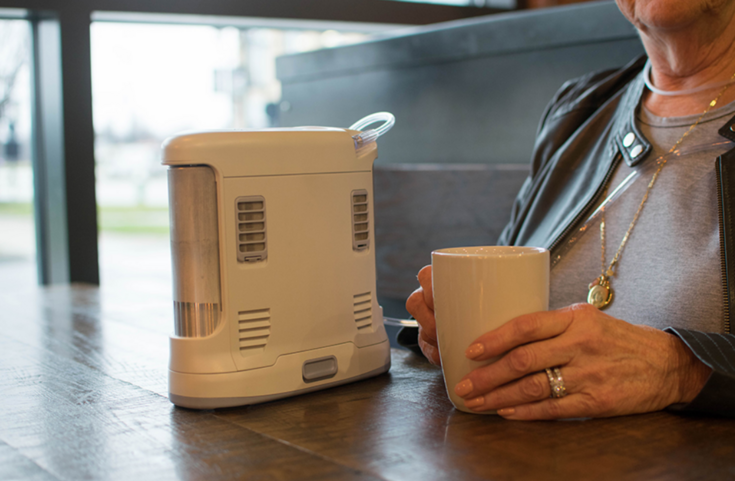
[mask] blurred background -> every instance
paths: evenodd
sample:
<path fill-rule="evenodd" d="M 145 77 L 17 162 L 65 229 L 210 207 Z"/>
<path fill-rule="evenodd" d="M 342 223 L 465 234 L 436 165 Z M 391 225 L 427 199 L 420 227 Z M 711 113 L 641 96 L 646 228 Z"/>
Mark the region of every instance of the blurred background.
<path fill-rule="evenodd" d="M 17 283 L 36 284 L 35 265 L 35 233 L 33 217 L 33 172 L 31 160 L 31 114 L 32 110 L 31 85 L 31 47 L 29 22 L 22 20 L 0 20 L 0 267 L 7 269 L 6 274 L 0 277 L 2 284 Z"/>
<path fill-rule="evenodd" d="M 149 262 L 168 262 L 168 199 L 166 169 L 160 165 L 160 147 L 165 138 L 182 131 L 194 130 L 264 128 L 278 126 L 280 112 L 289 106 L 281 102 L 281 86 L 276 77 L 276 58 L 282 55 L 357 43 L 395 26 L 304 21 L 300 22 L 254 21 L 244 27 L 93 21 L 90 30 L 91 41 L 95 166 L 98 220 L 101 250 L 105 260 L 100 263 L 103 276 L 126 258 L 124 251 L 149 252 Z M 29 21 L 0 18 L 0 201 L 0 264 L 3 268 L 0 285 L 36 284 L 37 280 L 35 263 L 36 251 L 33 202 L 34 190 L 32 155 L 32 47 Z"/>
<path fill-rule="evenodd" d="M 160 146 L 167 137 L 189 130 L 248 129 L 302 125 L 346 127 L 363 116 L 379 110 L 393 111 L 398 120 L 396 128 L 383 139 L 375 173 L 375 190 L 378 293 L 388 316 L 404 317 L 403 301 L 415 286 L 415 274 L 436 247 L 493 243 L 507 219 L 510 203 L 525 177 L 532 144 L 527 132 L 533 132 L 545 104 L 564 80 L 595 69 L 620 66 L 641 52 L 639 39 L 611 1 L 591 2 L 568 0 L 356 0 L 213 2 L 182 1 L 172 8 L 167 2 L 134 0 L 0 0 L 0 290 L 32 289 L 39 284 L 86 282 L 134 294 L 141 290 L 171 299 L 167 172 L 160 164 Z M 590 4 L 555 8 L 569 3 Z"/>

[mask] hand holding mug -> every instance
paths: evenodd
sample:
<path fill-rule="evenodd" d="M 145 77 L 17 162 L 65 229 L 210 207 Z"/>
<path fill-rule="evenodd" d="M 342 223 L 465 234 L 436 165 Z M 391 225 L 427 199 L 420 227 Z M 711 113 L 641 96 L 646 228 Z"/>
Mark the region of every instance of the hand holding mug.
<path fill-rule="evenodd" d="M 633 325 L 605 314 L 589 304 L 581 303 L 553 311 L 539 312 L 520 316 L 492 331 L 479 336 L 467 349 L 467 357 L 480 361 L 503 355 L 499 361 L 471 371 L 454 388 L 469 409 L 478 412 L 492 410 L 509 419 L 528 420 L 588 417 L 606 417 L 660 410 L 672 404 L 691 402 L 702 388 L 711 371 L 676 336 L 648 326 Z M 544 369 L 559 365 L 567 395 L 552 399 L 549 379 Z"/>
<path fill-rule="evenodd" d="M 456 383 L 444 366 L 446 386 L 454 405 L 459 409 L 471 412 L 496 412 L 505 418 L 523 420 L 580 417 L 603 417 L 659 410 L 673 403 L 689 402 L 698 394 L 711 372 L 677 337 L 651 327 L 634 325 L 608 316 L 588 304 L 580 304 L 550 312 L 533 312 L 517 316 L 496 328 L 487 327 L 479 335 L 450 349 L 449 344 L 442 344 L 441 319 L 438 336 L 433 293 L 431 266 L 426 266 L 419 273 L 420 287 L 408 298 L 407 308 L 420 324 L 419 345 L 429 360 L 436 364 L 440 363 L 439 349 L 446 360 L 453 350 L 452 359 L 465 356 L 470 365 Z M 551 398 L 551 382 L 545 370 L 559 365 L 567 395 L 562 398 Z M 457 362 L 452 361 L 455 372 Z"/>
<path fill-rule="evenodd" d="M 432 364 L 439 365 L 441 364 L 437 342 L 436 325 L 434 313 L 434 305 L 432 285 L 432 267 L 429 265 L 421 269 L 418 274 L 418 280 L 421 286 L 412 293 L 407 300 L 406 305 L 406 309 L 417 321 L 419 325 L 419 331 L 418 342 L 419 346 L 426 357 Z"/>

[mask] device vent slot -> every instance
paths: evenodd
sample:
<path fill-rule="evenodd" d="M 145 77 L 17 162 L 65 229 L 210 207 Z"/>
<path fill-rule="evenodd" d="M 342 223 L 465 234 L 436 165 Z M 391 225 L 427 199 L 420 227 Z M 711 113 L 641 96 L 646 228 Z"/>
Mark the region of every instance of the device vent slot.
<path fill-rule="evenodd" d="M 370 292 L 366 293 L 360 294 L 353 296 L 354 318 L 358 330 L 371 327 L 372 325 L 372 296 Z"/>
<path fill-rule="evenodd" d="M 255 262 L 265 260 L 267 255 L 266 213 L 264 196 L 247 196 L 245 197 L 238 197 L 236 200 L 237 243 L 237 257 L 239 262 Z"/>
<path fill-rule="evenodd" d="M 363 250 L 369 247 L 369 236 L 370 231 L 369 226 L 369 206 L 367 190 L 356 190 L 351 192 L 351 202 L 353 245 L 353 250 Z"/>
<path fill-rule="evenodd" d="M 240 352 L 244 355 L 248 355 L 264 351 L 270 335 L 270 329 L 271 325 L 270 318 L 270 309 L 259 309 L 261 310 L 242 311 L 238 313 L 239 343 Z"/>

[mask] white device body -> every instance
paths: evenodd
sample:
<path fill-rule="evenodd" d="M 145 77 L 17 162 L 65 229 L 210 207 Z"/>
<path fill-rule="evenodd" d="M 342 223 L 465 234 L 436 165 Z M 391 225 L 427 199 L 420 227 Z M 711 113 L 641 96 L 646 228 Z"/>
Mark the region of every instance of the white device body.
<path fill-rule="evenodd" d="M 386 372 L 390 367 L 390 350 L 376 293 L 372 169 L 378 151 L 375 142 L 357 149 L 351 129 L 306 128 L 194 133 L 171 138 L 163 145 L 163 163 L 169 166 L 169 176 L 176 332 L 170 340 L 169 396 L 174 405 L 203 409 L 258 403 L 350 382 Z"/>

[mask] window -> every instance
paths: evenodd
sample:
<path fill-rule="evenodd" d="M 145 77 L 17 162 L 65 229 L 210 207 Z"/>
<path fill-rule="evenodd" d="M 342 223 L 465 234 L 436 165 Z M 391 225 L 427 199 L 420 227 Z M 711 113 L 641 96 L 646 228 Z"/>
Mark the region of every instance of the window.
<path fill-rule="evenodd" d="M 30 47 L 30 27 L 28 21 L 0 18 L 0 290 L 6 285 L 36 285 L 35 253 L 36 248 L 33 208 L 33 174 L 31 160 L 31 76 Z"/>
<path fill-rule="evenodd" d="M 281 55 L 349 44 L 365 40 L 370 33 L 387 27 L 356 24 L 353 31 L 347 23 L 334 24 L 319 22 L 238 19 L 242 25 L 187 25 L 114 21 L 102 14 L 95 14 L 91 29 L 92 51 L 93 107 L 96 142 L 95 146 L 98 217 L 100 231 L 100 282 L 107 284 L 124 281 L 119 269 L 130 271 L 131 257 L 139 270 L 159 265 L 149 271 L 170 274 L 170 269 L 159 264 L 169 262 L 167 172 L 160 162 L 160 146 L 165 139 L 182 131 L 273 127 L 279 125 L 279 112 L 290 107 L 281 101 L 280 85 L 276 78 L 275 59 Z M 131 272 L 131 278 L 139 276 L 140 272 Z"/>

